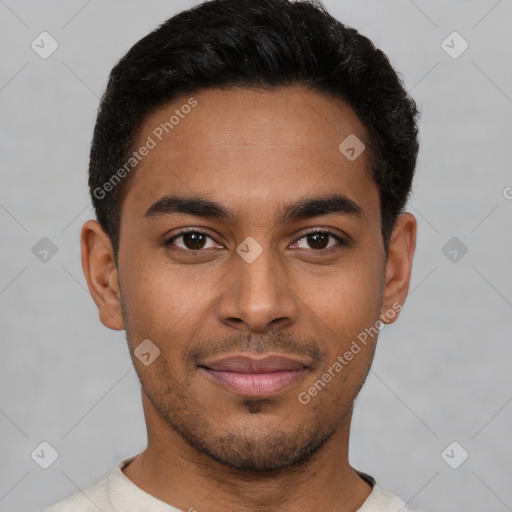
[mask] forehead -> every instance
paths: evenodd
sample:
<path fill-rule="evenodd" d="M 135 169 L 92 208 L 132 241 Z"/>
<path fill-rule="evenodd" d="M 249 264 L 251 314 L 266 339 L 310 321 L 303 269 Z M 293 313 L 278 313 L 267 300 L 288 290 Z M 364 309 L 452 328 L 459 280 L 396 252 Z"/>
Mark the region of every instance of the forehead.
<path fill-rule="evenodd" d="M 365 150 L 356 160 L 349 159 L 338 147 L 346 140 L 368 144 L 366 130 L 352 109 L 345 102 L 298 86 L 267 91 L 241 88 L 204 90 L 190 96 L 182 96 L 163 106 L 149 116 L 141 126 L 135 147 L 143 147 L 150 139 L 153 147 L 138 164 L 129 184 L 125 202 L 130 202 L 143 215 L 142 209 L 167 194 L 176 193 L 214 197 L 217 201 L 229 203 L 235 211 L 258 208 L 261 217 L 282 202 L 287 202 L 303 196 L 339 192 L 359 203 L 365 211 L 364 203 L 378 200 L 378 193 L 369 173 L 369 156 Z"/>

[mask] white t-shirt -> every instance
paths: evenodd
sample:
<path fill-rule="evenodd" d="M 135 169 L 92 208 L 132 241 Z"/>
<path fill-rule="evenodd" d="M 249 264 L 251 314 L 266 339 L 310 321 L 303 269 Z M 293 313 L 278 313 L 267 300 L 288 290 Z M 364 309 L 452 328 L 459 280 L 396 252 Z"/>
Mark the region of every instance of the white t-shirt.
<path fill-rule="evenodd" d="M 118 462 L 109 476 L 101 482 L 75 494 L 51 507 L 41 512 L 174 512 L 183 512 L 152 496 L 134 484 L 121 470 L 134 459 L 136 454 Z M 374 479 L 368 475 L 358 472 L 374 489 L 357 512 L 414 512 L 405 507 L 405 502 L 397 496 L 377 486 Z"/>

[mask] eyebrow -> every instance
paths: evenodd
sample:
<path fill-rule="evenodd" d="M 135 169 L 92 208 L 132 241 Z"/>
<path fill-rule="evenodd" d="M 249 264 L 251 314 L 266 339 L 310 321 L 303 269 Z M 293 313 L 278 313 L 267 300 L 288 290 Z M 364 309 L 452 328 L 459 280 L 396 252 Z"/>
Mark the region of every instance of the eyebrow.
<path fill-rule="evenodd" d="M 150 219 L 164 215 L 185 214 L 200 217 L 224 220 L 229 220 L 235 217 L 234 211 L 230 208 L 212 200 L 203 197 L 195 196 L 166 195 L 153 204 L 142 217 Z M 283 223 L 296 221 L 323 215 L 334 214 L 353 216 L 360 216 L 363 212 L 362 208 L 346 196 L 338 194 L 323 197 L 302 199 L 296 202 L 284 206 L 279 211 L 276 219 L 278 223 Z"/>

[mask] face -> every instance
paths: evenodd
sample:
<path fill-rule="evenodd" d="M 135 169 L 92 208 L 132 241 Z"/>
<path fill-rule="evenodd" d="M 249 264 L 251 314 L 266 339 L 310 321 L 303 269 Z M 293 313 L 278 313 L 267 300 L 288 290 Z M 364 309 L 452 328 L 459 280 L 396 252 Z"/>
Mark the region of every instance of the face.
<path fill-rule="evenodd" d="M 245 89 L 205 90 L 162 107 L 143 122 L 136 147 L 155 143 L 130 179 L 121 210 L 119 264 L 103 282 L 113 290 L 111 299 L 98 301 L 102 321 L 111 328 L 125 328 L 133 362 L 150 407 L 144 413 L 179 435 L 190 447 L 225 465 L 257 471 L 297 466 L 309 460 L 335 432 L 349 423 L 353 402 L 370 369 L 380 316 L 394 310 L 387 322 L 395 320 L 408 286 L 414 241 L 414 227 L 410 218 L 406 235 L 395 232 L 387 260 L 382 241 L 379 192 L 369 173 L 369 156 L 366 150 L 356 159 L 346 157 L 337 147 L 350 135 L 367 144 L 367 133 L 349 105 L 303 88 L 296 87 L 265 92 Z M 184 110 L 168 134 L 161 127 L 184 104 L 196 105 Z M 88 271 L 88 282 L 95 280 Z"/>

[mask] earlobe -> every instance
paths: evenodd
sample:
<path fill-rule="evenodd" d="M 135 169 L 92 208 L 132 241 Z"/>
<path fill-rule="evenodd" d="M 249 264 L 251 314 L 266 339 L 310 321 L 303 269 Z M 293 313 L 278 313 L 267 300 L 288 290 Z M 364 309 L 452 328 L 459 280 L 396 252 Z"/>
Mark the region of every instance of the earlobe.
<path fill-rule="evenodd" d="M 89 220 L 83 225 L 81 233 L 81 256 L 82 266 L 89 290 L 94 301 L 98 307 L 100 320 L 107 327 L 114 330 L 123 330 L 124 328 L 121 311 L 121 299 L 117 269 L 115 265 L 114 255 L 111 241 L 98 222 L 94 220 Z"/>
<path fill-rule="evenodd" d="M 405 213 L 398 216 L 391 238 L 388 251 L 388 256 L 385 273 L 385 279 L 381 315 L 381 320 L 385 323 L 389 324 L 395 321 L 406 299 L 409 288 L 411 275 L 413 258 L 416 245 L 416 241 L 417 223 L 415 217 L 409 213 Z"/>

